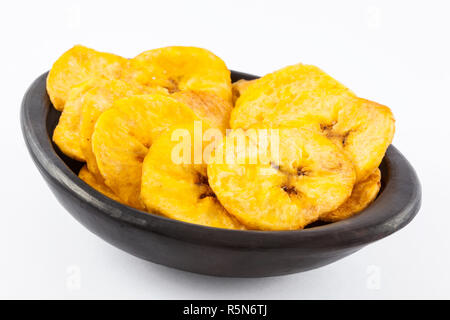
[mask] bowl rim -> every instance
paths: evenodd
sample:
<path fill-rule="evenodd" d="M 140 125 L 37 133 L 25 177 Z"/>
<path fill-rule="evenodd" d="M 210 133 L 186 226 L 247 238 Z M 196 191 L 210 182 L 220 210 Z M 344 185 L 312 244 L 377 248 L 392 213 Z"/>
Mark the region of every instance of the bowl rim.
<path fill-rule="evenodd" d="M 385 237 L 407 225 L 416 216 L 421 204 L 421 185 L 413 168 L 401 153 L 392 144 L 388 149 L 381 166 L 386 184 L 374 202 L 359 214 L 345 220 L 302 230 L 276 231 L 234 230 L 209 227 L 176 220 L 138 210 L 119 203 L 105 196 L 82 181 L 57 154 L 47 131 L 47 117 L 52 106 L 46 91 L 46 80 L 48 72 L 45 72 L 31 84 L 24 96 L 21 108 L 21 125 L 23 136 L 30 154 L 42 175 L 57 186 L 74 195 L 79 201 L 95 208 L 111 219 L 121 223 L 183 241 L 212 246 L 261 249 L 280 248 L 327 248 L 342 249 L 352 246 L 361 246 Z M 232 80 L 259 78 L 256 76 L 231 70 Z"/>

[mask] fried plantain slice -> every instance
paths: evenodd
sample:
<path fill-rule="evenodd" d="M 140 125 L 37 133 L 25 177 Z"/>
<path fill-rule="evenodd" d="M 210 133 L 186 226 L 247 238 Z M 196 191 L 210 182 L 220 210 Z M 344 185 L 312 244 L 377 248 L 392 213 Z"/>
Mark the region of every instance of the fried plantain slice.
<path fill-rule="evenodd" d="M 85 158 L 80 146 L 80 138 L 79 134 L 80 128 L 80 117 L 82 106 L 86 92 L 88 92 L 93 86 L 95 82 L 92 78 L 80 84 L 73 86 L 69 93 L 65 106 L 66 106 L 62 113 L 54 130 L 52 139 L 62 152 L 73 159 L 84 162 Z"/>
<path fill-rule="evenodd" d="M 141 209 L 144 207 L 140 198 L 141 176 L 142 163 L 150 146 L 157 137 L 172 126 L 198 119 L 190 108 L 172 98 L 158 94 L 151 95 L 138 95 L 116 100 L 111 108 L 102 113 L 98 119 L 92 137 L 92 149 L 100 172 L 104 179 L 106 185 L 112 189 L 114 193 L 118 195 L 122 201 L 133 207 Z"/>
<path fill-rule="evenodd" d="M 270 139 L 263 139 L 250 133 L 252 129 L 245 131 L 240 129 L 232 131 L 217 149 L 212 162 L 208 164 L 209 184 L 223 206 L 243 224 L 252 229 L 269 230 L 289 230 L 300 229 L 317 220 L 322 213 L 332 211 L 341 205 L 350 195 L 355 179 L 354 167 L 351 162 L 338 147 L 322 135 L 301 128 L 282 128 L 269 130 Z M 228 147 L 237 141 L 245 141 L 245 149 L 242 143 L 236 143 L 231 160 L 225 159 L 231 155 Z M 224 162 L 218 159 L 218 154 L 226 154 Z"/>
<path fill-rule="evenodd" d="M 233 83 L 232 84 L 232 95 L 233 105 L 235 105 L 237 100 L 240 96 L 251 84 L 255 82 L 255 80 L 249 80 L 241 79 Z"/>
<path fill-rule="evenodd" d="M 226 212 L 209 186 L 206 171 L 206 164 L 194 164 L 194 146 L 193 142 L 194 130 L 192 125 L 175 127 L 159 137 L 151 147 L 144 161 L 142 172 L 142 180 L 141 197 L 148 211 L 157 213 L 173 219 L 212 227 L 234 229 L 244 229 L 242 225 Z M 189 153 L 187 158 L 182 155 L 183 161 L 176 161 L 173 153 L 182 142 L 186 143 L 184 152 Z M 173 136 L 177 131 L 183 133 L 182 138 L 188 140 L 179 140 L 180 136 Z"/>
<path fill-rule="evenodd" d="M 94 86 L 85 94 L 80 112 L 78 131 L 80 149 L 83 155 L 89 170 L 95 176 L 97 180 L 102 181 L 102 177 L 97 166 L 96 159 L 92 149 L 91 137 L 97 120 L 102 113 L 112 107 L 115 100 L 116 100 L 141 93 L 139 89 L 121 80 L 103 80 Z M 66 111 L 66 108 L 63 112 L 63 115 Z"/>
<path fill-rule="evenodd" d="M 229 126 L 229 121 L 232 105 L 214 93 L 206 91 L 197 91 L 188 90 L 184 91 L 180 91 L 176 92 L 171 95 L 175 99 L 184 103 L 191 108 L 198 117 L 207 123 L 210 127 L 217 128 L 224 132 Z"/>
<path fill-rule="evenodd" d="M 371 101 L 356 97 L 351 91 L 318 68 L 313 66 L 299 64 L 284 68 L 261 78 L 255 81 L 239 98 L 232 112 L 230 122 L 232 128 L 247 128 L 257 123 L 261 123 L 275 127 L 281 126 L 306 127 L 321 133 L 331 139 L 344 150 L 355 166 L 358 181 L 362 181 L 378 167 L 394 135 L 394 118 L 389 108 Z"/>
<path fill-rule="evenodd" d="M 121 75 L 122 70 L 127 61 L 125 58 L 109 53 L 99 52 L 81 45 L 77 45 L 62 54 L 53 65 L 47 77 L 47 91 L 53 105 L 57 110 L 62 111 L 70 90 L 73 86 L 85 81 L 93 77 L 102 77 L 110 79 L 118 79 Z"/>
<path fill-rule="evenodd" d="M 358 182 L 363 181 L 373 173 L 380 164 L 393 138 L 395 129 L 395 122 L 391 110 L 387 107 L 365 99 L 357 98 L 352 98 L 346 103 L 346 107 L 341 109 L 338 115 L 330 122 L 320 124 L 320 132 L 333 141 L 337 145 L 342 147 L 347 156 L 353 161 L 356 170 Z"/>
<path fill-rule="evenodd" d="M 128 81 L 135 82 L 148 87 L 161 87 L 166 88 L 169 93 L 187 90 L 212 92 L 231 104 L 231 83 L 230 72 L 223 61 L 211 52 L 205 49 L 193 47 L 172 46 L 146 51 L 142 53 L 130 60 L 127 68 L 125 77 Z"/>
<path fill-rule="evenodd" d="M 95 176 L 89 171 L 86 165 L 84 165 L 81 169 L 78 175 L 80 179 L 99 192 L 112 199 L 116 201 L 121 202 L 121 200 L 116 196 L 112 190 L 101 181 L 97 180 Z"/>
<path fill-rule="evenodd" d="M 53 140 L 65 154 L 79 161 L 87 161 L 86 150 L 86 145 L 83 149 L 83 137 L 89 136 L 89 141 L 92 133 L 95 121 L 98 117 L 98 113 L 111 106 L 114 99 L 138 93 L 135 89 L 123 81 L 117 80 L 110 80 L 102 78 L 93 78 L 73 87 L 70 92 L 69 96 L 53 134 Z M 96 173 L 92 170 L 92 165 L 88 163 L 91 172 Z"/>
<path fill-rule="evenodd" d="M 333 222 L 343 220 L 348 218 L 360 212 L 369 206 L 375 199 L 380 189 L 381 185 L 381 173 L 378 168 L 363 181 L 356 183 L 353 188 L 351 196 L 339 207 L 335 210 L 325 213 L 320 216 L 320 220 L 327 222 Z"/>

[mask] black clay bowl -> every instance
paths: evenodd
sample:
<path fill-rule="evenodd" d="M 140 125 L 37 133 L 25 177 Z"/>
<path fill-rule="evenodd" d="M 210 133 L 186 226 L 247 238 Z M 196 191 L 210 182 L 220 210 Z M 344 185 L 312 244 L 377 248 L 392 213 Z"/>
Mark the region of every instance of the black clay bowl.
<path fill-rule="evenodd" d="M 225 230 L 186 223 L 139 211 L 115 202 L 92 189 L 76 176 L 81 164 L 62 155 L 50 138 L 60 115 L 52 106 L 46 92 L 46 74 L 42 74 L 30 87 L 23 99 L 21 114 L 22 131 L 29 151 L 37 167 L 58 200 L 76 219 L 94 233 L 113 245 L 134 255 L 153 262 L 182 270 L 217 276 L 258 277 L 280 275 L 304 271 L 326 265 L 357 251 L 368 244 L 385 237 L 402 228 L 412 220 L 418 211 L 421 203 L 421 187 L 415 172 L 409 163 L 395 147 L 390 147 L 380 167 L 382 171 L 382 190 L 373 204 L 361 213 L 345 221 L 324 225 L 315 225 L 303 230 L 274 232 Z M 247 74 L 232 72 L 232 80 L 256 78 Z"/>

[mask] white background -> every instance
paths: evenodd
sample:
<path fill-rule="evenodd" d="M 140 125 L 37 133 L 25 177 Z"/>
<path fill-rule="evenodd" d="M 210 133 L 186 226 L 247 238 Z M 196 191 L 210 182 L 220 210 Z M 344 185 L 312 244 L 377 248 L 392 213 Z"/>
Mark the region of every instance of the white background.
<path fill-rule="evenodd" d="M 448 1 L 244 1 L 128 1 L 1 1 L 0 8 L 1 51 L 0 104 L 1 181 L 0 196 L 2 203 L 0 226 L 0 298 L 173 298 L 234 299 L 399 298 L 450 298 L 450 191 L 450 110 L 450 25 Z M 143 261 L 118 250 L 92 234 L 72 218 L 57 202 L 40 176 L 26 150 L 19 125 L 19 108 L 23 94 L 32 81 L 51 66 L 57 57 L 76 43 L 130 57 L 148 49 L 169 45 L 190 45 L 208 48 L 224 59 L 230 69 L 261 75 L 286 65 L 301 62 L 318 65 L 359 95 L 390 106 L 398 120 L 394 143 L 416 168 L 423 186 L 423 205 L 416 219 L 401 231 L 331 265 L 305 273 L 279 277 L 256 279 L 224 279 L 186 273 Z"/>

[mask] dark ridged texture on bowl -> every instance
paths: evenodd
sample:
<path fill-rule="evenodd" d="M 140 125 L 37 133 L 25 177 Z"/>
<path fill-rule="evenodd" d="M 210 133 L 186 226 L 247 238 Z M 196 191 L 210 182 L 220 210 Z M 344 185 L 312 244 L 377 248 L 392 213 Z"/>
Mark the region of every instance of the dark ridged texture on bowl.
<path fill-rule="evenodd" d="M 395 147 L 390 146 L 380 167 L 382 174 L 382 189 L 376 200 L 363 212 L 345 221 L 324 225 L 314 225 L 304 230 L 272 232 L 225 230 L 186 223 L 139 211 L 115 202 L 92 189 L 76 176 L 81 164 L 63 155 L 51 141 L 52 132 L 61 114 L 52 107 L 46 92 L 46 73 L 37 78 L 24 96 L 21 113 L 22 130 L 28 150 L 41 174 L 60 203 L 81 223 L 94 233 L 113 245 L 134 255 L 153 262 L 175 268 L 198 273 L 220 276 L 251 277 L 273 276 L 304 271 L 326 265 L 342 258 L 377 240 L 384 238 L 408 224 L 419 210 L 421 199 L 421 188 L 416 173 L 409 163 Z M 239 79 L 255 79 L 255 76 L 232 71 L 233 82 Z"/>

